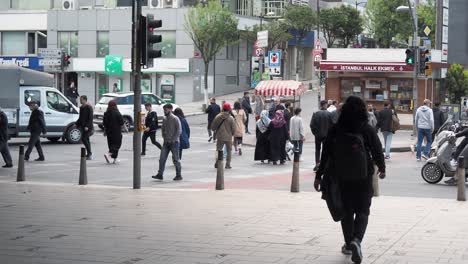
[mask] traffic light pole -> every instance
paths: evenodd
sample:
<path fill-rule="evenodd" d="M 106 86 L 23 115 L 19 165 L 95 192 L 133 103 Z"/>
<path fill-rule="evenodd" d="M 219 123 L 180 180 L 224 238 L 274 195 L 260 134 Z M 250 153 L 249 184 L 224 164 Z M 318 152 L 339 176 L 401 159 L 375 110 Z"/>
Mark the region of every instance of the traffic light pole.
<path fill-rule="evenodd" d="M 415 119 L 416 113 L 418 106 L 418 77 L 419 71 L 420 55 L 418 39 L 418 20 L 417 9 L 419 4 L 419 0 L 415 0 L 414 2 L 414 6 L 411 13 L 413 18 L 414 28 L 413 40 L 414 54 L 415 54 L 414 59 L 414 65 L 413 88 L 413 135 L 416 136 L 417 129 Z M 411 8 L 410 0 L 409 2 L 408 0 L 409 6 Z"/>
<path fill-rule="evenodd" d="M 138 128 L 140 124 L 136 123 L 140 121 L 141 101 L 141 75 L 140 48 L 139 43 L 141 43 L 141 37 L 139 34 L 141 25 L 140 20 L 142 11 L 141 0 L 134 0 L 132 7 L 132 74 L 131 72 L 132 79 L 132 83 L 134 94 L 134 112 L 133 125 L 134 129 L 133 134 L 133 189 L 140 189 L 141 185 L 141 133 Z"/>

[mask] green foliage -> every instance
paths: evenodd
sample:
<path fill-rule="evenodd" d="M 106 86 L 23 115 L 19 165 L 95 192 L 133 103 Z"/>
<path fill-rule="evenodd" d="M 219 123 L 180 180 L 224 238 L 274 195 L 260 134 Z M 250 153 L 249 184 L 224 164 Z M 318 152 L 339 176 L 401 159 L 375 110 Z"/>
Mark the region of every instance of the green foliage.
<path fill-rule="evenodd" d="M 320 12 L 319 23 L 322 31 L 327 42 L 328 47 L 332 47 L 336 39 L 339 38 L 343 40 L 343 47 L 347 47 L 352 41 L 355 37 L 363 31 L 363 21 L 361 17 L 359 12 L 354 8 L 347 6 L 343 5 L 340 7 L 329 9 L 325 9 Z"/>
<path fill-rule="evenodd" d="M 284 17 L 285 21 L 289 28 L 294 30 L 297 32 L 296 39 L 300 39 L 304 38 L 308 31 L 312 31 L 317 24 L 317 17 L 315 12 L 308 6 L 289 5 L 286 8 L 285 16 Z"/>
<path fill-rule="evenodd" d="M 465 70 L 463 66 L 459 64 L 454 64 L 450 66 L 447 72 L 446 80 L 445 84 L 448 92 L 451 103 L 460 103 L 460 97 L 468 95 L 468 70 Z"/>
<path fill-rule="evenodd" d="M 425 36 L 423 32 L 424 29 L 427 24 L 430 27 L 432 32 L 430 34 L 428 38 L 432 40 L 433 44 L 435 41 L 436 19 L 436 11 L 435 4 L 433 0 L 427 0 L 429 1 L 425 4 L 420 4 L 418 8 L 418 20 L 419 36 Z"/>
<path fill-rule="evenodd" d="M 369 0 L 366 6 L 366 20 L 369 31 L 374 34 L 374 36 L 381 47 L 388 48 L 391 46 L 393 37 L 398 41 L 407 41 L 409 36 L 412 36 L 413 31 L 411 14 L 408 12 L 397 12 L 396 9 L 400 6 L 404 6 L 408 4 L 408 0 Z"/>
<path fill-rule="evenodd" d="M 238 21 L 228 9 L 222 7 L 219 1 L 213 0 L 207 3 L 206 6 L 199 4 L 195 7 L 190 8 L 185 17 L 185 22 L 184 26 L 187 33 L 192 40 L 199 51 L 205 65 L 205 79 L 207 81 L 208 70 L 208 66 L 218 52 L 227 45 L 231 45 L 237 42 L 239 38 Z M 208 90 L 208 82 L 205 81 L 205 89 Z"/>
<path fill-rule="evenodd" d="M 262 30 L 268 30 L 268 49 L 274 49 L 286 42 L 290 40 L 292 36 L 288 31 L 288 25 L 280 21 L 276 20 L 269 23 L 264 23 L 262 26 Z M 257 32 L 261 31 L 259 25 L 255 25 L 252 27 L 246 28 L 245 31 L 241 31 L 241 38 L 252 42 L 256 41 L 257 37 Z"/>

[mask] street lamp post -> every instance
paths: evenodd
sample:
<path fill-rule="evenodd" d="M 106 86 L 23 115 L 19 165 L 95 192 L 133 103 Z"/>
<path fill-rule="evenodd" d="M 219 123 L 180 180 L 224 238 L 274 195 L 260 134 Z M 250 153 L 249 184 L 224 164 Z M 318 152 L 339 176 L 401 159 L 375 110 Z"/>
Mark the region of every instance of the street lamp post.
<path fill-rule="evenodd" d="M 359 2 L 356 0 L 355 3 L 355 7 L 357 11 L 359 5 L 363 4 L 364 5 L 368 3 L 366 2 Z"/>

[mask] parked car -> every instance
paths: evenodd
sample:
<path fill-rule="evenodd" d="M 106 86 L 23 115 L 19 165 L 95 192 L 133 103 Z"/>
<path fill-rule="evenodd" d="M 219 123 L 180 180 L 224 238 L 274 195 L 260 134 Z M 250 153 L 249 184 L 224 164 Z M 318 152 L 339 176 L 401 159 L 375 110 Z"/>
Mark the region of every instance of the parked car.
<path fill-rule="evenodd" d="M 120 92 L 118 93 L 107 93 L 103 95 L 103 96 L 95 106 L 94 111 L 94 123 L 97 124 L 100 129 L 103 129 L 103 125 L 102 125 L 104 113 L 106 110 L 109 102 L 113 100 L 117 101 L 118 108 L 124 119 L 124 123 L 128 130 L 133 127 L 134 121 L 133 119 L 134 115 L 134 92 Z M 161 121 L 164 116 L 163 107 L 167 102 L 156 95 L 149 92 L 142 92 L 141 105 L 141 111 L 145 112 L 144 104 L 151 103 L 153 110 L 157 112 L 158 117 Z M 173 104 L 174 109 L 178 107 L 177 105 Z"/>

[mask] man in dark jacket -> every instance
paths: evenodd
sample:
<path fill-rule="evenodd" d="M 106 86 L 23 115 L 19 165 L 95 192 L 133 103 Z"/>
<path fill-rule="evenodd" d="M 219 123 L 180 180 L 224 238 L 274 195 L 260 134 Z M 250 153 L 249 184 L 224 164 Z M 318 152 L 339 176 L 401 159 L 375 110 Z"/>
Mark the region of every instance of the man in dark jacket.
<path fill-rule="evenodd" d="M 75 105 L 77 105 L 77 99 L 79 96 L 79 94 L 74 82 L 72 81 L 70 84 L 69 88 L 67 89 L 66 94 L 67 98 Z"/>
<path fill-rule="evenodd" d="M 249 124 L 249 115 L 253 113 L 252 108 L 250 102 L 249 92 L 244 92 L 244 97 L 242 98 L 241 105 L 246 115 L 245 128 L 245 133 L 250 134 L 248 126 Z"/>
<path fill-rule="evenodd" d="M 180 136 L 182 132 L 182 127 L 179 118 L 172 113 L 173 107 L 170 103 L 163 106 L 165 116 L 163 122 L 161 130 L 162 132 L 162 136 L 164 140 L 159 161 L 159 169 L 157 175 L 151 177 L 158 180 L 163 180 L 163 176 L 165 169 L 165 165 L 170 151 L 171 152 L 173 161 L 176 171 L 176 177 L 172 180 L 177 181 L 182 180 L 181 171 L 181 165 L 179 157 L 179 152 Z"/>
<path fill-rule="evenodd" d="M 436 101 L 435 106 L 432 110 L 433 111 L 434 121 L 434 130 L 432 134 L 432 139 L 435 140 L 435 136 L 440 128 L 445 122 L 445 117 L 443 113 L 440 109 L 440 103 Z"/>
<path fill-rule="evenodd" d="M 37 151 L 40 157 L 34 161 L 44 161 L 45 159 L 40 141 L 41 133 L 45 135 L 46 133 L 46 126 L 44 118 L 44 113 L 40 110 L 37 102 L 33 101 L 28 104 L 29 105 L 31 112 L 29 123 L 27 127 L 28 131 L 30 131 L 30 136 L 27 151 L 26 149 L 24 160 L 28 161 L 33 148 L 36 147 Z"/>
<path fill-rule="evenodd" d="M 311 130 L 315 138 L 315 151 L 316 149 L 315 156 L 316 165 L 314 171 L 318 169 L 320 162 L 321 151 L 322 145 L 326 138 L 328 134 L 329 129 L 333 126 L 332 118 L 332 114 L 327 109 L 328 102 L 324 100 L 322 100 L 320 104 L 320 110 L 314 113 L 311 120 L 310 125 Z"/>
<path fill-rule="evenodd" d="M 211 141 L 213 138 L 212 130 L 211 127 L 212 123 L 215 118 L 221 111 L 220 106 L 216 104 L 216 100 L 214 96 L 213 98 L 212 96 L 210 105 L 207 108 L 205 112 L 208 114 L 208 122 L 207 129 L 209 137 L 208 142 L 212 142 Z"/>
<path fill-rule="evenodd" d="M 12 162 L 12 160 L 8 145 L 8 120 L 7 116 L 0 107 L 0 151 L 5 162 L 4 166 L 1 167 L 5 168 L 9 168 L 13 167 Z"/>
<path fill-rule="evenodd" d="M 384 139 L 385 151 L 385 159 L 390 159 L 390 153 L 392 138 L 394 133 L 393 128 L 393 116 L 394 112 L 391 108 L 390 104 L 386 101 L 384 104 L 384 109 L 380 111 L 378 115 L 378 119 L 377 128 L 381 130 Z"/>
<path fill-rule="evenodd" d="M 80 105 L 81 103 L 79 117 L 74 125 L 82 131 L 82 141 L 85 147 L 87 152 L 86 156 L 88 160 L 92 160 L 92 154 L 90 141 L 90 137 L 93 133 L 93 127 L 94 129 L 93 120 L 93 107 L 88 103 L 88 99 L 86 95 L 80 96 Z"/>
<path fill-rule="evenodd" d="M 161 144 L 160 143 L 156 141 L 156 132 L 159 127 L 158 124 L 158 117 L 156 111 L 152 111 L 152 104 L 150 103 L 146 103 L 145 108 L 147 112 L 147 114 L 145 118 L 145 129 L 142 138 L 142 151 L 141 155 L 144 156 L 146 155 L 146 142 L 148 138 L 150 138 L 153 145 L 154 145 L 161 150 L 162 148 Z"/>

